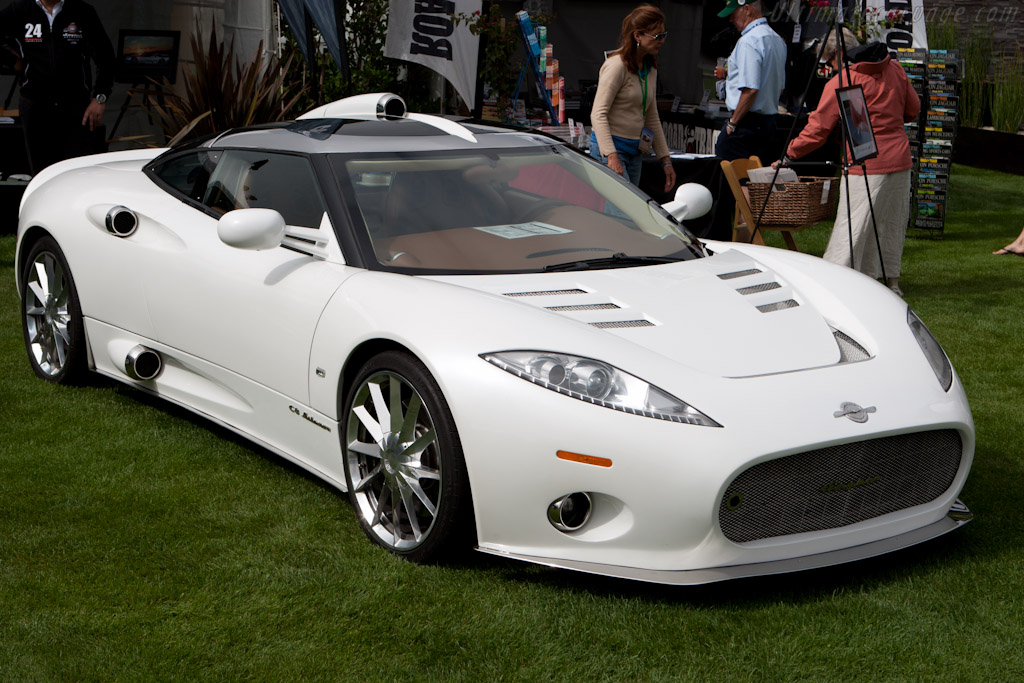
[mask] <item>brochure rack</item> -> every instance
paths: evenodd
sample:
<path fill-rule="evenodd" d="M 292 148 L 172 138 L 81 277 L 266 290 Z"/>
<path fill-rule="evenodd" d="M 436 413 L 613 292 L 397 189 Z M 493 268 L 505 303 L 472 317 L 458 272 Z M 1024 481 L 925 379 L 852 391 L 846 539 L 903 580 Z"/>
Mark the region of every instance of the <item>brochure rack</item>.
<path fill-rule="evenodd" d="M 958 120 L 957 116 L 961 67 L 959 55 L 956 50 L 918 50 L 900 50 L 900 60 L 922 98 L 922 111 L 918 121 L 907 125 L 915 164 L 911 217 L 913 227 L 933 238 L 941 238 L 944 228 L 949 178 L 954 140 L 956 135 Z"/>
<path fill-rule="evenodd" d="M 525 51 L 525 55 L 517 84 L 511 100 L 511 106 L 514 111 L 528 70 L 532 72 L 540 96 L 551 119 L 551 125 L 559 126 L 559 116 L 553 104 L 546 85 L 547 74 L 541 71 L 541 56 L 550 57 L 551 51 L 542 48 L 538 39 L 531 19 L 525 11 L 519 11 L 516 15 L 517 23 Z M 550 68 L 546 62 L 545 71 Z"/>

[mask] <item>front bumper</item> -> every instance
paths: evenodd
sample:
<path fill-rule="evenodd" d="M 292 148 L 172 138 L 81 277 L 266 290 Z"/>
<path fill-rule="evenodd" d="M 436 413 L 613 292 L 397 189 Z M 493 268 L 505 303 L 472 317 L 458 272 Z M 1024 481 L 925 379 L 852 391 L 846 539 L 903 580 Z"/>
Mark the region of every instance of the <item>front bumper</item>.
<path fill-rule="evenodd" d="M 971 521 L 973 516 L 969 509 L 958 499 L 943 518 L 929 525 L 899 535 L 860 545 L 807 556 L 756 563 L 687 570 L 656 570 L 569 560 L 562 560 L 524 555 L 486 548 L 478 548 L 481 552 L 542 565 L 600 575 L 668 585 L 698 585 L 733 579 L 786 573 L 826 567 L 870 558 L 919 544 L 950 532 Z"/>

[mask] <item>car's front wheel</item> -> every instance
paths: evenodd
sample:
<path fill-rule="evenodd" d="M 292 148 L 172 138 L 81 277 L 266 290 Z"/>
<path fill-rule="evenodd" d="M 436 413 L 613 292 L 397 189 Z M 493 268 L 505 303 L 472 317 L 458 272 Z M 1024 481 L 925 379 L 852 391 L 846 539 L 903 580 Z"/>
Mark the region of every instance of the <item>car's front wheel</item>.
<path fill-rule="evenodd" d="M 38 376 L 51 382 L 68 383 L 80 379 L 86 368 L 85 334 L 80 304 L 73 278 L 62 251 L 52 238 L 44 237 L 36 242 L 29 251 L 22 274 L 22 319 L 23 333 L 31 365 Z"/>
<path fill-rule="evenodd" d="M 466 546 L 473 528 L 472 507 L 468 478 L 458 434 L 449 408 L 435 380 L 418 360 L 402 352 L 388 351 L 373 357 L 360 369 L 345 402 L 344 463 L 348 492 L 360 523 L 370 539 L 389 550 L 417 562 L 430 562 L 446 551 L 457 551 Z"/>

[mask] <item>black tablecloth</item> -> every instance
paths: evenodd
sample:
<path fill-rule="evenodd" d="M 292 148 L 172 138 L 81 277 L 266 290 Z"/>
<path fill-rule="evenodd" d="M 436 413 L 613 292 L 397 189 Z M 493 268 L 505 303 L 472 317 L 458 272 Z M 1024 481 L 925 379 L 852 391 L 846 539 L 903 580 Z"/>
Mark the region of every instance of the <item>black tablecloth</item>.
<path fill-rule="evenodd" d="M 730 241 L 732 237 L 732 223 L 735 203 L 720 167 L 720 159 L 715 157 L 692 159 L 672 159 L 673 167 L 675 171 L 678 185 L 690 182 L 701 184 L 709 189 L 713 198 L 712 208 L 705 216 L 685 221 L 685 225 L 699 237 L 717 240 Z M 639 187 L 643 191 L 662 204 L 672 200 L 675 192 L 664 193 L 665 176 L 659 160 L 653 158 L 644 162 Z"/>
<path fill-rule="evenodd" d="M 29 173 L 29 168 L 25 146 L 23 127 L 19 118 L 15 118 L 13 124 L 0 124 L 0 170 L 0 174 Z"/>

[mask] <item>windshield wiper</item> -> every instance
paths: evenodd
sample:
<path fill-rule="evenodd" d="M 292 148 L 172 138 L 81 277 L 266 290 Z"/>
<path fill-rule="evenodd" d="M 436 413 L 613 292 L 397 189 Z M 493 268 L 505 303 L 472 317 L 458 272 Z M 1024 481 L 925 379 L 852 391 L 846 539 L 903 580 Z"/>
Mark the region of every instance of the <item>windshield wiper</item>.
<path fill-rule="evenodd" d="M 606 267 L 616 268 L 621 267 L 629 267 L 680 262 L 685 259 L 667 256 L 631 256 L 620 252 L 607 257 L 579 260 L 545 266 L 541 270 L 545 272 L 549 272 L 583 270 Z"/>

